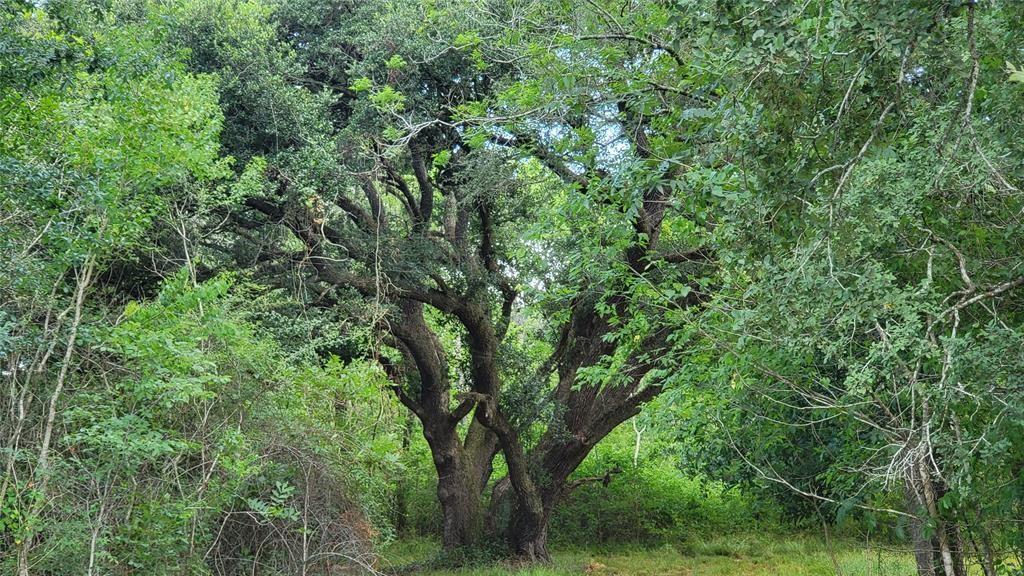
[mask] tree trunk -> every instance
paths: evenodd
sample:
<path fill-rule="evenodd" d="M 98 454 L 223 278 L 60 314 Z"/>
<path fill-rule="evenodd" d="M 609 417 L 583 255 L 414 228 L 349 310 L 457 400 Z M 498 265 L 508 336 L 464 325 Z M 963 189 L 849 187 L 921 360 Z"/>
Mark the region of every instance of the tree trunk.
<path fill-rule="evenodd" d="M 960 527 L 959 522 L 955 520 L 944 520 L 942 523 L 947 535 L 946 540 L 950 549 L 953 571 L 954 576 L 968 576 L 964 554 L 964 542 Z"/>
<path fill-rule="evenodd" d="M 466 478 L 456 470 L 452 473 L 446 473 L 440 466 L 438 470 L 439 476 L 437 492 L 442 512 L 442 545 L 447 550 L 476 545 L 484 534 L 484 515 L 480 497 L 464 482 Z"/>
<path fill-rule="evenodd" d="M 509 528 L 508 538 L 512 551 L 517 559 L 527 563 L 549 563 L 551 559 L 547 547 L 547 541 L 548 523 L 550 514 L 546 511 L 540 515 L 536 515 L 514 511 L 511 524 Z"/>
<path fill-rule="evenodd" d="M 550 561 L 547 545 L 548 526 L 552 513 L 564 495 L 572 490 L 567 480 L 594 446 L 575 437 L 557 440 L 550 435 L 541 441 L 528 458 L 535 463 L 536 472 L 533 479 L 537 498 L 532 501 L 524 500 L 522 495 L 517 494 L 512 510 L 506 538 L 513 554 L 521 561 L 532 563 L 546 563 Z"/>
<path fill-rule="evenodd" d="M 942 566 L 945 576 L 966 576 L 966 572 L 960 552 L 959 533 L 955 525 L 950 526 L 942 517 L 938 509 L 938 502 L 942 495 L 942 487 L 940 483 L 934 482 L 925 462 L 921 460 L 919 464 L 920 476 L 926 505 L 930 516 L 934 524 L 939 546 L 938 548 Z"/>
<path fill-rule="evenodd" d="M 933 479 L 925 462 L 920 460 L 912 470 L 907 482 L 907 498 L 912 510 L 917 509 L 919 517 L 930 520 L 934 529 L 934 536 L 925 538 L 925 520 L 916 520 L 911 522 L 911 531 L 918 576 L 968 576 L 963 551 L 963 540 L 957 523 L 943 517 L 938 510 L 938 502 L 945 492 L 945 487 L 940 480 Z"/>
<path fill-rule="evenodd" d="M 409 381 L 392 366 L 391 377 L 397 384 L 392 388 L 399 399 L 421 422 L 424 436 L 429 446 L 437 474 L 437 494 L 442 513 L 442 544 L 446 550 L 476 544 L 484 535 L 484 509 L 481 501 L 483 488 L 490 474 L 495 442 L 491 433 L 481 429 L 482 425 L 474 419 L 470 424 L 465 445 L 460 438 L 458 426 L 474 404 L 467 398 L 454 412 L 450 407 L 452 399 L 447 360 L 443 346 L 425 321 L 421 304 L 405 301 L 400 304 L 402 321 L 391 324 L 391 331 L 408 367 L 415 366 L 416 370 L 409 374 Z"/>
<path fill-rule="evenodd" d="M 513 555 L 525 562 L 546 562 L 550 560 L 546 543 L 551 514 L 562 498 L 583 482 L 600 478 L 581 479 L 571 483 L 569 479 L 597 443 L 609 434 L 615 427 L 638 413 L 640 404 L 660 389 L 651 388 L 640 394 L 628 394 L 606 404 L 598 399 L 612 400 L 612 396 L 602 398 L 595 389 L 582 388 L 566 403 L 569 407 L 558 426 L 551 427 L 527 456 L 520 456 L 530 465 L 518 467 L 530 469 L 529 481 L 519 480 L 519 487 L 511 475 L 516 458 L 505 448 L 505 454 L 510 470 L 510 487 L 515 494 L 506 537 Z M 603 477 L 606 483 L 610 474 Z"/>
<path fill-rule="evenodd" d="M 936 576 L 941 573 L 936 571 L 935 557 L 937 550 L 937 546 L 933 539 L 926 536 L 925 523 L 921 518 L 928 517 L 920 487 L 916 483 L 916 474 L 906 480 L 905 498 L 907 503 L 908 511 L 916 515 L 909 521 L 909 529 L 918 576 Z"/>
<path fill-rule="evenodd" d="M 442 514 L 442 546 L 448 550 L 471 545 L 478 543 L 484 532 L 484 510 L 481 500 L 481 488 L 478 481 L 478 475 L 471 459 L 464 449 L 454 428 L 449 428 L 442 430 L 424 428 L 424 433 L 430 448 L 438 479 L 437 488 L 437 495 Z"/>

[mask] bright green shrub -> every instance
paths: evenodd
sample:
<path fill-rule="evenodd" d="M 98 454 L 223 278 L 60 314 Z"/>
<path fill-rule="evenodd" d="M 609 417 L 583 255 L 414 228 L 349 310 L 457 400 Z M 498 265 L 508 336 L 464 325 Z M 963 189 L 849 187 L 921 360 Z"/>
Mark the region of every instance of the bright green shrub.
<path fill-rule="evenodd" d="M 380 374 L 367 364 L 330 361 L 323 366 L 285 364 L 275 342 L 247 320 L 246 301 L 226 276 L 195 285 L 186 270 L 167 280 L 155 300 L 127 305 L 112 325 L 96 320 L 90 325 L 87 351 L 96 370 L 77 374 L 61 415 L 61 430 L 45 513 L 27 522 L 24 502 L 9 491 L 0 525 L 0 552 L 14 547 L 24 536 L 46 544 L 34 548 L 29 562 L 43 573 L 56 576 L 82 574 L 90 564 L 112 574 L 176 575 L 249 571 L 255 562 L 290 573 L 303 546 L 313 555 L 306 567 L 314 570 L 337 557 L 365 558 L 387 524 L 388 499 L 397 467 L 393 429 L 380 415 L 381 406 L 392 411 L 390 396 L 380 396 Z M 1 554 L 0 573 L 13 569 L 13 556 Z"/>
<path fill-rule="evenodd" d="M 582 485 L 569 495 L 555 513 L 550 530 L 552 538 L 558 542 L 576 544 L 644 543 L 649 544 L 684 540 L 696 534 L 725 533 L 748 528 L 755 524 L 754 506 L 750 498 L 737 488 L 704 478 L 682 475 L 673 458 L 667 455 L 643 455 L 634 467 L 631 430 L 620 430 L 613 433 L 604 444 L 598 446 L 577 472 L 579 478 L 604 476 L 608 471 L 621 470 L 611 475 L 607 485 L 602 481 L 589 482 Z"/>

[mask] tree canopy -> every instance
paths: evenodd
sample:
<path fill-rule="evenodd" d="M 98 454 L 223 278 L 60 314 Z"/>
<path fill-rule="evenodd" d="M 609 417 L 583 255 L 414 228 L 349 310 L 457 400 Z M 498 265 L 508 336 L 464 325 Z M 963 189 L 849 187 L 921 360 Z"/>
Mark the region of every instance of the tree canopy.
<path fill-rule="evenodd" d="M 631 419 L 640 454 L 640 413 L 650 407 L 677 471 L 746 487 L 800 515 L 889 526 L 912 548 L 919 575 L 966 576 L 970 562 L 995 576 L 1024 551 L 1019 525 L 1024 487 L 1024 400 L 1022 126 L 1023 7 L 1014 1 L 917 0 L 884 6 L 855 2 L 731 0 L 205 0 L 7 1 L 0 8 L 0 357 L 5 390 L 0 498 L 0 566 L 20 573 L 240 573 L 246 569 L 306 574 L 342 563 L 373 571 L 372 547 L 406 522 L 403 459 L 421 434 L 436 490 L 438 536 L 449 554 L 495 543 L 522 562 L 547 562 L 549 532 L 578 489 L 613 482 L 621 466 L 594 471 L 595 448 Z"/>

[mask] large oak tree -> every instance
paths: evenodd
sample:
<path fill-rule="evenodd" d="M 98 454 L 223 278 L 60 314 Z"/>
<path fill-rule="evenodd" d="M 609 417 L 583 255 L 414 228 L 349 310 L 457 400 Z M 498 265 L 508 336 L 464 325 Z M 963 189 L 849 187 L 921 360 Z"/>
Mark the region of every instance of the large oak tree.
<path fill-rule="evenodd" d="M 616 25 L 598 5 L 585 17 L 538 4 L 447 7 L 305 1 L 278 6 L 273 19 L 256 6 L 208 1 L 171 11 L 170 35 L 189 51 L 194 69 L 224 77 L 225 147 L 240 159 L 266 158 L 265 186 L 222 215 L 229 224 L 207 244 L 252 269 L 269 284 L 300 286 L 311 306 L 326 309 L 361 301 L 397 398 L 419 419 L 436 467 L 446 548 L 475 543 L 488 526 L 506 535 L 513 552 L 529 560 L 547 560 L 547 521 L 560 499 L 583 481 L 572 474 L 598 441 L 663 390 L 657 361 L 672 334 L 666 317 L 702 303 L 712 254 L 676 192 L 686 164 L 678 160 L 700 123 L 679 113 L 712 104 L 714 99 L 666 85 L 685 63 L 674 49 L 651 33 L 638 42 L 616 37 Z M 512 333 L 547 341 L 550 355 L 527 370 L 514 370 Z M 464 342 L 465 370 L 452 370 L 453 353 L 438 336 L 438 321 L 448 322 Z M 527 316 L 538 321 L 536 335 L 508 328 Z M 507 477 L 491 479 L 497 454 L 503 456 Z M 507 502 L 512 513 L 504 527 L 497 511 Z M 559 34 L 536 19 L 572 26 Z M 669 221 L 675 222 L 669 241 L 662 240 Z"/>

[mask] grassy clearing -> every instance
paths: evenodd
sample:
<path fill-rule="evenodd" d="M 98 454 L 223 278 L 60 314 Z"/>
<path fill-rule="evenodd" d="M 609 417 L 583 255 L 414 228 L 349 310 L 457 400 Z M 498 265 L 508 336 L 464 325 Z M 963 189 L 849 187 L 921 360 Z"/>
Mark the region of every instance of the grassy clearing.
<path fill-rule="evenodd" d="M 409 570 L 400 568 L 429 560 L 437 549 L 435 544 L 423 540 L 399 542 L 385 551 L 390 571 L 428 576 L 562 576 L 586 574 L 596 576 L 831 576 L 910 576 L 915 573 L 912 557 L 907 553 L 846 541 L 827 546 L 821 539 L 798 536 L 735 535 L 704 540 L 695 540 L 681 545 L 647 549 L 584 550 L 577 549 L 555 550 L 553 566 L 541 568 L 518 568 L 511 566 L 497 566 L 448 570 Z"/>

